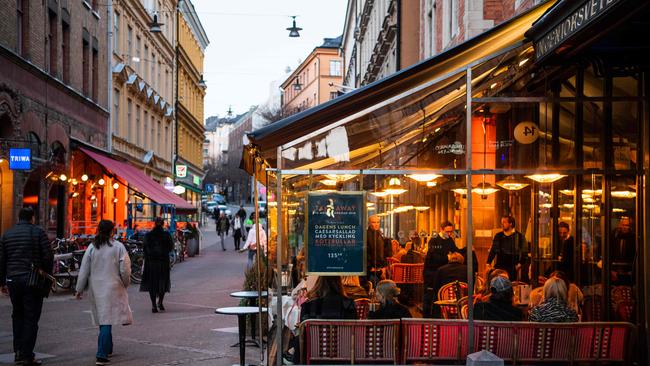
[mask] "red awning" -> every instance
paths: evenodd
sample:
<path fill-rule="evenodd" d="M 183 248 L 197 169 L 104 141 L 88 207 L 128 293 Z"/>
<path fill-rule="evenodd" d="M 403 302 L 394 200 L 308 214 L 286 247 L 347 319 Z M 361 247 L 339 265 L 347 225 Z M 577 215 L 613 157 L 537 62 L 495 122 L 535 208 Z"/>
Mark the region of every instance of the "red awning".
<path fill-rule="evenodd" d="M 185 210 L 195 210 L 196 208 L 175 194 L 169 191 L 137 168 L 126 162 L 122 162 L 94 152 L 84 148 L 79 148 L 80 150 L 114 174 L 125 180 L 129 186 L 143 194 L 153 201 L 160 204 L 174 204 L 176 209 Z"/>

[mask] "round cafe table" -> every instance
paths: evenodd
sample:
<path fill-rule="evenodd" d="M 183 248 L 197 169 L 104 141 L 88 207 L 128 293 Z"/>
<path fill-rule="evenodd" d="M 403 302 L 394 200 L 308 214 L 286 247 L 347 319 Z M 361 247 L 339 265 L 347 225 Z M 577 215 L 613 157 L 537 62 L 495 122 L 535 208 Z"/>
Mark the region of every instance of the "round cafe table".
<path fill-rule="evenodd" d="M 260 308 L 249 306 L 241 307 L 231 307 L 217 308 L 214 312 L 218 314 L 231 315 L 237 315 L 238 319 L 239 346 L 240 352 L 240 366 L 245 366 L 245 353 L 246 315 L 253 314 L 257 314 Z M 267 312 L 267 308 L 262 308 L 262 312 Z"/>
<path fill-rule="evenodd" d="M 247 306 L 257 307 L 257 301 L 259 293 L 256 291 L 238 291 L 230 294 L 231 297 L 247 299 Z M 255 314 L 251 314 L 251 324 L 250 329 L 251 339 L 245 341 L 252 345 L 260 348 L 260 342 L 256 339 L 257 321 L 257 313 L 253 313 Z M 268 294 L 267 291 L 262 291 L 261 296 L 266 298 Z M 235 347 L 239 345 L 238 342 L 231 347 Z"/>

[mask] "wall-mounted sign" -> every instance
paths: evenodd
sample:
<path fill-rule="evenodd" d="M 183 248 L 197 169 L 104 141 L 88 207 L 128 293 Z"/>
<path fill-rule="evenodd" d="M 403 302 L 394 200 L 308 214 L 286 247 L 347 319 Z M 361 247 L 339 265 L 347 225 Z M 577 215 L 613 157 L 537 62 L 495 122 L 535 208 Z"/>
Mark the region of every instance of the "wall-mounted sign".
<path fill-rule="evenodd" d="M 205 185 L 204 189 L 206 193 L 211 193 L 215 192 L 214 187 L 215 187 L 214 184 L 205 184 Z"/>
<path fill-rule="evenodd" d="M 166 177 L 164 180 L 163 185 L 165 189 L 172 191 L 174 188 L 174 183 L 172 178 Z"/>
<path fill-rule="evenodd" d="M 9 168 L 12 170 L 31 170 L 31 149 L 27 148 L 10 148 L 9 159 Z"/>
<path fill-rule="evenodd" d="M 585 27 L 608 9 L 621 0 L 586 0 L 576 10 L 567 17 L 563 19 L 549 31 L 534 43 L 536 58 L 538 61 L 547 55 L 555 49 L 563 42 L 581 29 Z"/>
<path fill-rule="evenodd" d="M 514 136 L 517 141 L 522 144 L 530 144 L 534 142 L 538 139 L 539 135 L 539 130 L 538 126 L 534 122 L 528 121 L 524 121 L 519 123 L 515 126 L 514 132 Z"/>
<path fill-rule="evenodd" d="M 201 181 L 200 177 L 196 176 L 193 176 L 193 182 L 196 186 L 200 186 L 201 182 Z"/>
<path fill-rule="evenodd" d="M 179 195 L 185 193 L 186 189 L 184 186 L 178 185 L 173 188 L 172 192 Z"/>
<path fill-rule="evenodd" d="M 312 192 L 308 194 L 306 226 L 307 240 L 306 248 L 307 262 L 307 274 L 320 275 L 364 275 L 366 270 L 365 229 L 365 192 Z"/>
<path fill-rule="evenodd" d="M 451 144 L 441 145 L 436 145 L 435 148 L 436 153 L 441 155 L 450 154 L 461 155 L 465 153 L 465 147 L 460 141 L 456 141 Z"/>
<path fill-rule="evenodd" d="M 178 164 L 175 166 L 176 172 L 176 177 L 181 178 L 185 178 L 187 175 L 187 165 L 182 165 Z"/>

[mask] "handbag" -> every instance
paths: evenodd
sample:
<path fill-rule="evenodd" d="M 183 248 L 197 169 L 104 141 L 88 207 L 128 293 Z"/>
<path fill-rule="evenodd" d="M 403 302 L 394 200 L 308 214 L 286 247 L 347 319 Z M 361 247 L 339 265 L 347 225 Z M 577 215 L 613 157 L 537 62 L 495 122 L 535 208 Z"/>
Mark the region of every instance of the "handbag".
<path fill-rule="evenodd" d="M 37 257 L 36 248 L 34 244 L 33 228 L 32 226 L 30 233 L 31 240 L 32 244 L 32 262 L 27 284 L 29 288 L 36 290 L 40 295 L 44 297 L 48 297 L 51 289 L 55 281 L 55 278 L 40 268 L 35 264 L 35 260 Z"/>

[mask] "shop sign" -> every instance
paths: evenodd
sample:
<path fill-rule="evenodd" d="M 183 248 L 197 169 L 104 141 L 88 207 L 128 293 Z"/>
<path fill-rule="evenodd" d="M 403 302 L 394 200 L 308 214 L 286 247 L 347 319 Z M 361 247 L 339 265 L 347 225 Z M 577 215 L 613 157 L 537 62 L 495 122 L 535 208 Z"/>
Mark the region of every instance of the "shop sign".
<path fill-rule="evenodd" d="M 31 149 L 27 148 L 10 148 L 9 159 L 9 168 L 12 170 L 31 170 Z"/>
<path fill-rule="evenodd" d="M 174 183 L 172 179 L 168 177 L 166 177 L 163 184 L 164 188 L 170 191 L 172 191 L 174 188 Z"/>
<path fill-rule="evenodd" d="M 442 155 L 450 154 L 461 155 L 465 153 L 465 147 L 460 141 L 456 141 L 451 144 L 441 145 L 439 145 L 435 146 L 435 150 L 437 154 Z"/>
<path fill-rule="evenodd" d="M 517 141 L 522 144 L 530 144 L 534 142 L 538 139 L 539 135 L 539 129 L 537 125 L 533 122 L 529 121 L 525 121 L 518 123 L 515 127 L 514 132 L 514 136 Z"/>
<path fill-rule="evenodd" d="M 366 232 L 365 227 L 365 192 L 359 192 L 309 192 L 307 202 L 307 226 L 306 230 L 307 236 L 306 252 L 307 258 L 307 274 L 316 275 L 365 275 L 366 264 L 365 237 Z"/>
<path fill-rule="evenodd" d="M 586 0 L 571 14 L 565 18 L 549 31 L 539 40 L 534 45 L 537 61 L 544 57 L 559 46 L 560 44 L 586 26 L 612 6 L 621 0 Z"/>
<path fill-rule="evenodd" d="M 193 176 L 193 181 L 194 185 L 199 186 L 200 186 L 201 182 L 201 181 L 200 177 L 196 176 Z"/>
<path fill-rule="evenodd" d="M 181 165 L 177 164 L 175 167 L 176 171 L 176 177 L 181 178 L 185 178 L 187 175 L 187 165 Z"/>

